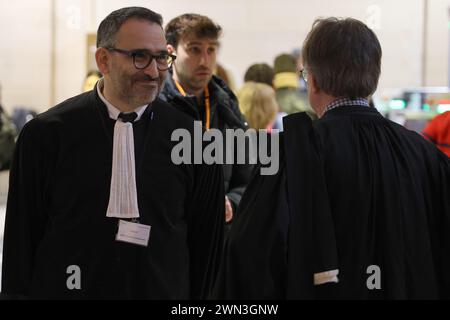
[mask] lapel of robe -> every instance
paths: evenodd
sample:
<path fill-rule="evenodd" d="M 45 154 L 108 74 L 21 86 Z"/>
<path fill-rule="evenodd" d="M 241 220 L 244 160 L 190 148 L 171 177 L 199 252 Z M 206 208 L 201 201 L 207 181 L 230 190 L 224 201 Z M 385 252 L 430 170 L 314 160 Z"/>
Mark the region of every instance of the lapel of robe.
<path fill-rule="evenodd" d="M 325 272 L 338 269 L 338 259 L 334 228 L 320 155 L 317 148 L 317 142 L 311 120 L 305 113 L 297 113 L 284 118 L 284 143 L 287 165 L 287 182 L 290 219 L 288 241 L 288 269 L 286 293 L 286 299 L 311 299 L 315 298 L 314 274 Z"/>
<path fill-rule="evenodd" d="M 91 179 L 91 183 L 95 183 L 98 187 L 99 202 L 105 207 L 103 211 L 106 217 L 106 212 L 109 198 L 111 178 L 113 145 L 114 123 L 110 121 L 106 107 L 97 95 L 96 90 L 93 91 L 91 106 L 87 111 L 86 122 L 86 126 L 87 130 L 92 131 L 91 140 L 86 142 L 89 152 L 92 152 L 91 161 L 89 164 L 89 159 L 85 165 L 87 170 L 87 176 L 96 177 L 95 179 Z"/>

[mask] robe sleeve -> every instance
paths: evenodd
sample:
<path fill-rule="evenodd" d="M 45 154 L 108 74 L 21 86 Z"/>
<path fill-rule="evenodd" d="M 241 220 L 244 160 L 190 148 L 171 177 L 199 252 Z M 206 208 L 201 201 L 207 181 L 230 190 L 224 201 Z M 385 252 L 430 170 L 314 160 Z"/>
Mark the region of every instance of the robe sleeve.
<path fill-rule="evenodd" d="M 230 189 L 226 194 L 230 201 L 233 209 L 233 213 L 236 213 L 238 206 L 245 191 L 245 189 L 249 181 L 250 176 L 252 168 L 252 165 L 233 165 L 233 170 L 232 175 L 230 181 Z"/>
<path fill-rule="evenodd" d="M 434 238 L 434 254 L 436 262 L 439 285 L 439 294 L 441 299 L 450 299 L 450 159 L 443 152 L 438 152 L 438 180 L 433 191 L 435 196 L 434 201 L 434 211 L 436 222 L 435 226 L 436 228 L 430 232 Z"/>
<path fill-rule="evenodd" d="M 224 254 L 217 282 L 214 288 L 212 298 L 217 299 L 283 299 L 285 295 L 285 279 L 287 272 L 287 243 L 289 220 L 289 208 L 287 198 L 286 172 L 284 162 L 281 158 L 279 174 L 268 176 L 259 175 L 261 167 L 256 167 L 254 175 L 242 199 L 238 209 L 239 213 L 234 221 L 225 245 Z"/>
<path fill-rule="evenodd" d="M 221 166 L 211 165 L 195 165 L 195 178 L 194 185 L 187 210 L 188 228 L 188 242 L 190 257 L 190 267 L 191 299 L 204 299 L 209 295 L 218 270 L 223 247 L 224 217 L 224 194 L 223 172 Z"/>
<path fill-rule="evenodd" d="M 44 126 L 35 118 L 24 127 L 18 139 L 10 174 L 9 189 L 6 214 L 3 252 L 2 275 L 2 298 L 8 299 L 23 298 L 29 294 L 33 273 L 34 259 L 38 247 L 44 233 L 47 218 L 45 211 L 45 192 L 47 185 L 50 152 L 49 148 L 50 142 L 46 138 Z"/>

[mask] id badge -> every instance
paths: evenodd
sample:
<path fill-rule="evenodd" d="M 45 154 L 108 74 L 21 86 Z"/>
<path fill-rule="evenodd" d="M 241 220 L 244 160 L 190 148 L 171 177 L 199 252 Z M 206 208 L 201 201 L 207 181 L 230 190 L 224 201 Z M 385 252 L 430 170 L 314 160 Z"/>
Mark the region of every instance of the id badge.
<path fill-rule="evenodd" d="M 118 241 L 132 244 L 147 247 L 148 245 L 150 234 L 151 226 L 144 225 L 136 223 L 119 220 L 119 228 L 118 232 L 116 236 L 116 241 Z"/>

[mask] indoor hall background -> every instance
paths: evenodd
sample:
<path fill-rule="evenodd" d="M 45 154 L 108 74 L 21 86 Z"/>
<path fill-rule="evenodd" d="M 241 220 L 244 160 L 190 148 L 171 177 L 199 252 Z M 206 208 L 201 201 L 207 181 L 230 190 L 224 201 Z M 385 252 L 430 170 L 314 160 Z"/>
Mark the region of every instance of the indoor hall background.
<path fill-rule="evenodd" d="M 93 50 L 87 46 L 88 34 L 94 34 L 101 20 L 113 10 L 126 6 L 144 6 L 162 14 L 166 23 L 172 18 L 182 13 L 193 12 L 208 15 L 220 24 L 224 30 L 219 60 L 231 73 L 238 88 L 242 83 L 243 75 L 248 66 L 256 62 L 272 63 L 275 56 L 283 52 L 289 52 L 300 47 L 314 20 L 318 17 L 332 16 L 353 17 L 365 22 L 377 33 L 383 48 L 383 63 L 379 89 L 433 86 L 447 86 L 449 77 L 449 14 L 450 0 L 273 0 L 229 0 L 225 1 L 207 0 L 68 0 L 0 0 L 0 82 L 2 90 L 0 102 L 9 113 L 14 107 L 24 106 L 41 112 L 58 103 L 81 92 L 83 81 L 88 70 L 89 55 L 93 56 Z M 8 173 L 0 173 L 0 264 L 1 256 L 5 203 L 7 193 Z"/>
<path fill-rule="evenodd" d="M 136 5 L 148 7 L 162 14 L 166 23 L 176 15 L 188 12 L 195 12 L 208 15 L 222 25 L 224 32 L 219 60 L 231 73 L 238 87 L 242 84 L 243 74 L 249 65 L 256 62 L 271 63 L 276 55 L 300 47 L 315 18 L 322 16 L 351 16 L 364 21 L 372 27 L 379 37 L 384 51 L 382 75 L 380 81 L 380 89 L 389 88 L 428 86 L 446 86 L 448 82 L 448 14 L 449 0 L 318 0 L 314 1 L 300 0 L 230 0 L 226 1 L 196 0 L 140 0 L 18 0 L 14 1 L 0 0 L 0 82 L 3 88 L 2 101 L 7 110 L 22 105 L 41 111 L 80 92 L 87 69 L 87 35 L 95 33 L 99 23 L 108 13 L 120 7 Z"/>

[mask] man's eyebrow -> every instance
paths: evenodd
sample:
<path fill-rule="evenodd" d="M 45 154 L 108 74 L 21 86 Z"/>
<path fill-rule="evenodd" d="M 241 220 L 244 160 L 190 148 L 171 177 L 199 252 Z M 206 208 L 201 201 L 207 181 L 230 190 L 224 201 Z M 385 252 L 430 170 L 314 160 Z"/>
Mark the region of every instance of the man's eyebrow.
<path fill-rule="evenodd" d="M 198 42 L 191 42 L 187 43 L 188 48 L 190 46 L 197 45 L 201 45 L 204 43 Z M 208 45 L 212 45 L 219 46 L 219 42 L 217 41 L 213 42 L 209 42 Z"/>

